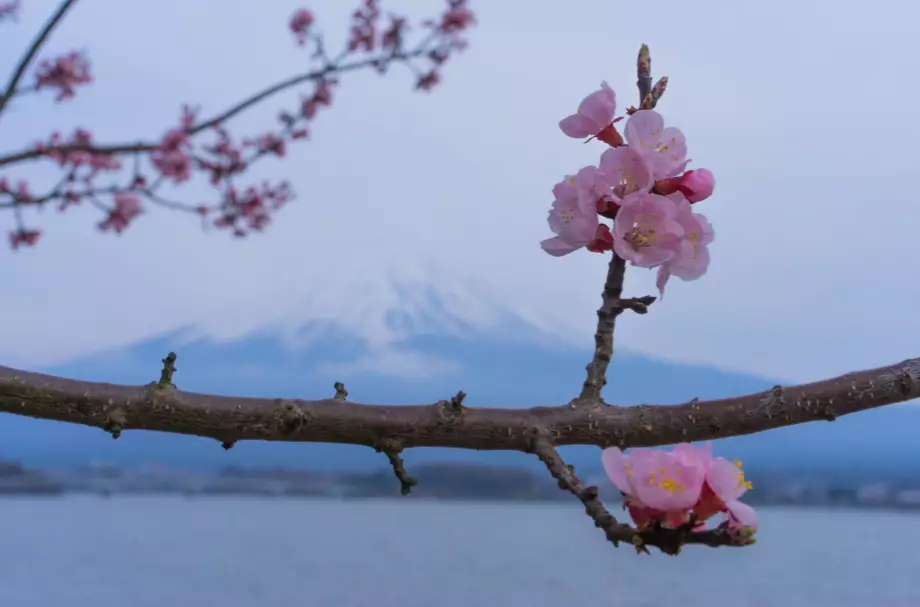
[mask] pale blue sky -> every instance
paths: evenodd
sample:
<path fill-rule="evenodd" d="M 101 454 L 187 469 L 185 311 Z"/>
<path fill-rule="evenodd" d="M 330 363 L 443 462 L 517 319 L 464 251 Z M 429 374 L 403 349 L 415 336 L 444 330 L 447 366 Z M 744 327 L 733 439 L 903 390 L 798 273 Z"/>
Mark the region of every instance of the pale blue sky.
<path fill-rule="evenodd" d="M 635 101 L 635 52 L 643 41 L 652 48 L 654 74 L 672 78 L 660 112 L 685 132 L 694 166 L 708 167 L 717 175 L 716 194 L 699 206 L 716 228 L 711 271 L 696 283 L 673 282 L 664 301 L 645 317 L 624 317 L 618 343 L 643 354 L 796 380 L 812 379 L 920 354 L 920 316 L 916 315 L 919 206 L 913 193 L 919 127 L 913 106 L 920 88 L 915 67 L 918 8 L 903 2 L 752 2 L 660 0 L 643 4 L 590 0 L 565 4 L 508 0 L 473 3 L 481 24 L 471 32 L 472 47 L 447 68 L 444 84 L 431 95 L 413 93 L 411 74 L 399 68 L 383 79 L 370 72 L 345 76 L 333 107 L 316 121 L 310 142 L 292 147 L 286 160 L 266 162 L 251 177 L 289 177 L 300 196 L 265 235 L 240 243 L 219 232 L 203 234 L 195 220 L 155 208 L 120 238 L 95 233 L 96 214 L 77 209 L 62 217 L 48 211 L 36 221 L 46 232 L 40 247 L 15 254 L 2 249 L 0 356 L 6 365 L 44 366 L 119 347 L 183 326 L 195 326 L 201 335 L 224 339 L 271 327 L 286 335 L 307 321 L 331 321 L 365 338 L 375 361 L 387 360 L 396 333 L 384 320 L 394 308 L 426 313 L 422 289 L 429 285 L 451 305 L 446 313 L 487 332 L 499 329 L 509 309 L 554 339 L 589 348 L 605 260 L 585 251 L 557 260 L 539 250 L 554 182 L 599 158 L 603 144 L 582 145 L 561 135 L 555 124 L 604 78 L 618 91 L 621 110 Z M 18 149 L 54 130 L 86 125 L 104 142 L 154 137 L 175 123 L 182 102 L 198 103 L 210 115 L 257 88 L 307 68 L 308 59 L 287 36 L 286 20 L 299 3 L 222 0 L 82 0 L 47 48 L 60 53 L 76 46 L 90 52 L 97 82 L 68 104 L 53 106 L 49 96 L 17 102 L 0 121 L 0 150 Z M 3 24 L 0 56 L 10 65 L 54 3 L 26 0 L 19 25 Z M 235 133 L 251 135 L 267 127 L 278 108 L 295 106 L 295 93 L 273 100 L 231 124 Z M 331 39 L 340 41 L 351 3 L 316 0 L 311 6 Z M 442 10 L 439 0 L 391 0 L 388 7 L 420 17 Z M 627 277 L 629 294 L 653 293 L 653 272 L 632 270 Z M 55 173 L 33 167 L 4 175 L 53 178 Z M 194 203 L 210 189 L 189 187 L 184 198 Z M 12 217 L 3 214 L 0 227 L 6 233 Z"/>

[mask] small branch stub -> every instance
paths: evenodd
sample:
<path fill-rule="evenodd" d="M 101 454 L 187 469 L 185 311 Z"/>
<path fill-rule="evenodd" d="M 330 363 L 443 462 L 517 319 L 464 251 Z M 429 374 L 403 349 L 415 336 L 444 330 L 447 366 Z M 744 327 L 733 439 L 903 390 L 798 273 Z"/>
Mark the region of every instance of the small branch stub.
<path fill-rule="evenodd" d="M 169 352 L 165 358 L 161 360 L 163 365 L 160 378 L 157 384 L 162 387 L 175 387 L 172 381 L 173 376 L 176 371 L 175 362 L 178 356 L 173 352 Z"/>
<path fill-rule="evenodd" d="M 345 401 L 347 398 L 348 392 L 343 382 L 335 382 L 334 384 L 335 394 L 333 398 L 336 400 Z"/>
<path fill-rule="evenodd" d="M 402 444 L 398 440 L 392 439 L 385 439 L 378 442 L 374 447 L 378 453 L 382 452 L 387 456 L 395 475 L 400 483 L 400 491 L 402 495 L 409 495 L 413 487 L 417 485 L 417 480 L 409 475 L 400 454 L 403 448 Z"/>
<path fill-rule="evenodd" d="M 108 413 L 102 428 L 111 434 L 114 439 L 118 439 L 124 429 L 127 422 L 126 416 L 124 412 L 121 408 L 116 408 Z"/>
<path fill-rule="evenodd" d="M 457 421 L 462 418 L 464 410 L 463 402 L 466 396 L 466 392 L 460 391 L 449 400 L 438 401 L 435 406 L 437 407 L 440 417 L 448 422 L 452 422 Z"/>

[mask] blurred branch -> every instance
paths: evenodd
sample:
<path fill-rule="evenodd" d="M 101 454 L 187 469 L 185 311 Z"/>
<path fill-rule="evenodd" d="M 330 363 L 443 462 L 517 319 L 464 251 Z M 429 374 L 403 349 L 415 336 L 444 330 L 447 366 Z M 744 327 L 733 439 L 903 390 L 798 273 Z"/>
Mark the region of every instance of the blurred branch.
<path fill-rule="evenodd" d="M 76 0 L 64 0 L 39 32 L 17 64 L 4 92 L 0 98 L 0 115 L 7 104 L 17 92 L 17 87 L 29 66 L 53 30 L 63 18 L 69 9 L 75 4 Z"/>

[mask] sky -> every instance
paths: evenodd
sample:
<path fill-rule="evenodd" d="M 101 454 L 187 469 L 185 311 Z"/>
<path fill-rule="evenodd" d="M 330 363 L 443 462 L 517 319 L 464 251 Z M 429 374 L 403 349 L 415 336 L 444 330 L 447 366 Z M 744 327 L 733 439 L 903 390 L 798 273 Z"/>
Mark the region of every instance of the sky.
<path fill-rule="evenodd" d="M 264 234 L 239 242 L 186 216 L 153 207 L 121 237 L 96 233 L 97 214 L 87 208 L 30 217 L 45 232 L 39 247 L 14 253 L 2 248 L 0 359 L 8 365 L 43 369 L 179 330 L 218 342 L 270 331 L 295 347 L 309 337 L 302 328 L 324 322 L 365 342 L 357 363 L 403 370 L 429 361 L 393 345 L 418 328 L 492 335 L 513 326 L 519 338 L 590 348 L 606 258 L 582 251 L 557 260 L 540 251 L 555 182 L 598 159 L 605 146 L 566 138 L 556 124 L 605 79 L 617 91 L 620 112 L 636 101 L 634 56 L 643 41 L 651 47 L 654 76 L 668 75 L 671 84 L 658 110 L 685 133 L 694 166 L 712 169 L 717 179 L 715 196 L 698 205 L 716 229 L 710 271 L 697 282 L 671 281 L 666 297 L 647 316 L 624 315 L 617 333 L 617 345 L 637 354 L 804 382 L 919 355 L 920 334 L 915 269 L 920 243 L 914 236 L 920 212 L 913 193 L 920 130 L 913 105 L 920 87 L 913 59 L 918 53 L 914 28 L 920 8 L 892 0 L 872 4 L 778 1 L 767 3 L 659 0 L 652 11 L 634 3 L 588 0 L 565 5 L 509 0 L 473 3 L 480 24 L 470 32 L 471 47 L 448 64 L 442 85 L 429 94 L 414 92 L 411 72 L 395 69 L 384 78 L 367 71 L 344 76 L 332 107 L 314 122 L 310 141 L 290 147 L 286 159 L 262 163 L 249 178 L 289 178 L 299 196 Z M 21 149 L 55 129 L 90 128 L 99 142 L 153 139 L 175 124 L 181 104 L 192 102 L 210 116 L 261 87 L 310 68 L 309 56 L 293 44 L 285 26 L 296 2 L 83 0 L 46 45 L 50 55 L 78 48 L 89 52 L 97 82 L 66 104 L 53 104 L 49 95 L 19 99 L 0 119 L 0 153 Z M 55 5 L 50 1 L 26 0 L 19 24 L 3 23 L 0 56 L 11 63 Z M 297 92 L 279 96 L 228 125 L 240 137 L 270 128 L 278 109 L 297 107 Z M 333 50 L 342 42 L 350 4 L 317 0 L 310 5 Z M 442 10 L 439 0 L 391 0 L 384 8 L 424 18 Z M 631 269 L 627 276 L 627 295 L 654 293 L 654 271 Z M 2 174 L 46 184 L 57 175 L 47 164 L 31 164 Z M 180 194 L 189 203 L 211 195 L 211 189 L 195 183 Z M 396 326 L 390 320 L 396 312 L 415 320 Z M 12 228 L 12 216 L 0 214 L 0 231 Z M 449 354 L 430 363 L 450 366 Z"/>

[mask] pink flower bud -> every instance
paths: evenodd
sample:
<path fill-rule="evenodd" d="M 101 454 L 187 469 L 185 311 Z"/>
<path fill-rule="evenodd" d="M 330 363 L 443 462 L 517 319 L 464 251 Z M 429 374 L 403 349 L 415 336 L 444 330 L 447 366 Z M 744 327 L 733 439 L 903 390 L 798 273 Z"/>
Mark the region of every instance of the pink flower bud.
<path fill-rule="evenodd" d="M 678 189 L 685 195 L 689 202 L 694 203 L 704 200 L 712 195 L 715 183 L 714 176 L 708 169 L 696 169 L 688 171 L 683 175 Z"/>
<path fill-rule="evenodd" d="M 714 176 L 708 169 L 693 169 L 679 176 L 660 180 L 655 183 L 654 191 L 662 195 L 667 195 L 677 192 L 682 193 L 691 204 L 704 200 L 712 195 L 714 188 Z"/>

